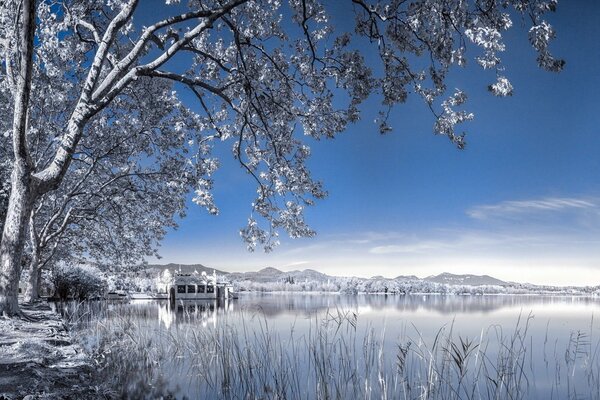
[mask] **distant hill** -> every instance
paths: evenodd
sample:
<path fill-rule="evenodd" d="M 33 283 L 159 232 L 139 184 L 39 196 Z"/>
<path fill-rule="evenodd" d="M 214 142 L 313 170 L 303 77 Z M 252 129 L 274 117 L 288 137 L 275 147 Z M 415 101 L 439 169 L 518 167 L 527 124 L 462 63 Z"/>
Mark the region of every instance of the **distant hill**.
<path fill-rule="evenodd" d="M 458 275 L 445 272 L 438 275 L 432 275 L 422 279 L 425 281 L 453 285 L 468 285 L 472 286 L 491 285 L 505 286 L 509 283 L 487 275 L 474 275 L 470 274 Z"/>
<path fill-rule="evenodd" d="M 314 281 L 319 282 L 326 282 L 331 279 L 339 278 L 322 273 L 312 269 L 286 271 L 282 271 L 276 268 L 268 267 L 256 271 L 244 272 L 235 272 L 231 273 L 207 267 L 201 264 L 172 264 L 161 265 L 157 264 L 147 265 L 144 269 L 146 273 L 158 275 L 167 268 L 173 273 L 179 271 L 183 273 L 192 273 L 194 272 L 212 274 L 214 269 L 217 274 L 226 276 L 232 281 L 250 281 L 260 283 L 281 282 L 286 281 L 291 279 L 295 282 Z M 394 278 L 386 278 L 382 276 L 375 276 L 368 279 L 375 280 L 420 281 L 443 284 L 454 285 L 466 285 L 473 286 L 490 285 L 507 286 L 512 283 L 506 282 L 488 275 L 474 275 L 470 274 L 458 275 L 445 272 L 438 275 L 432 275 L 425 278 L 419 278 L 413 275 L 401 275 Z M 359 280 L 365 280 L 368 278 L 355 278 Z"/>
<path fill-rule="evenodd" d="M 258 271 L 245 272 L 241 273 L 239 272 L 229 273 L 228 278 L 232 280 L 248 280 L 258 282 L 268 282 L 277 281 L 283 272 L 275 268 L 269 267 L 262 269 Z"/>
<path fill-rule="evenodd" d="M 155 264 L 142 266 L 131 272 L 132 276 L 147 279 L 155 278 L 165 270 L 169 269 L 173 273 L 180 271 L 184 273 L 204 272 L 208 274 L 216 273 L 227 278 L 238 291 L 296 291 L 333 292 L 349 294 L 362 293 L 385 293 L 400 294 L 423 293 L 464 294 L 526 294 L 530 293 L 547 294 L 565 294 L 569 295 L 580 294 L 600 296 L 600 286 L 577 287 L 573 286 L 554 286 L 509 282 L 498 279 L 488 275 L 454 274 L 446 272 L 422 278 L 411 275 L 401 275 L 394 278 L 388 278 L 381 276 L 366 277 L 331 276 L 312 269 L 284 271 L 271 267 L 264 268 L 257 271 L 231 273 L 207 267 L 201 264 L 184 265 L 171 263 L 164 265 Z"/>
<path fill-rule="evenodd" d="M 328 280 L 332 276 L 324 274 L 312 269 L 305 269 L 299 272 L 298 270 L 285 273 L 289 276 L 293 277 L 296 281 L 303 280 L 319 280 L 323 281 Z"/>
<path fill-rule="evenodd" d="M 419 280 L 421 279 L 414 275 L 400 275 L 392 279 L 399 280 L 406 280 L 411 281 L 415 280 Z"/>
<path fill-rule="evenodd" d="M 165 265 L 155 264 L 151 264 L 147 265 L 144 269 L 147 273 L 151 274 L 156 273 L 157 275 L 163 272 L 164 270 L 169 269 L 171 273 L 174 273 L 180 271 L 185 274 L 190 274 L 196 271 L 199 273 L 206 272 L 206 274 L 212 274 L 214 270 L 218 275 L 224 275 L 228 273 L 226 272 L 207 267 L 201 264 L 179 264 L 171 263 Z"/>
<path fill-rule="evenodd" d="M 330 278 L 330 276 L 311 269 L 306 269 L 302 271 L 297 270 L 289 271 L 282 271 L 272 267 L 268 267 L 255 272 L 233 273 L 226 274 L 230 280 L 239 280 L 237 281 L 246 280 L 263 283 L 270 282 L 279 282 L 290 278 L 297 282 L 308 280 L 317 281 L 325 281 Z"/>

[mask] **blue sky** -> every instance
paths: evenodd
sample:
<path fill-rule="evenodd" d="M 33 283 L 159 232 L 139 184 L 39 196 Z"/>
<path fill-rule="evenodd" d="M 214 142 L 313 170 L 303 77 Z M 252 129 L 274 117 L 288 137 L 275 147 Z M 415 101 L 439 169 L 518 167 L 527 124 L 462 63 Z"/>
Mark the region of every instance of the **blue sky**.
<path fill-rule="evenodd" d="M 283 239 L 281 246 L 272 253 L 247 253 L 238 233 L 248 217 L 254 189 L 249 177 L 233 161 L 225 159 L 216 177 L 215 197 L 221 212 L 216 218 L 190 203 L 188 217 L 180 222 L 180 229 L 169 233 L 161 246 L 162 262 L 197 263 L 229 271 L 245 271 L 271 266 L 285 270 L 311 268 L 334 275 L 374 276 L 427 275 L 443 272 L 489 274 L 503 279 L 553 284 L 600 284 L 600 8 L 600 1 L 560 1 L 557 13 L 548 18 L 559 34 L 553 45 L 554 53 L 568 61 L 560 75 L 538 70 L 534 53 L 527 43 L 527 33 L 518 20 L 506 37 L 507 50 L 503 55 L 507 75 L 515 88 L 511 98 L 495 98 L 485 89 L 495 76 L 474 66 L 453 73 L 447 86 L 463 88 L 470 97 L 466 108 L 475 113 L 475 120 L 463 127 L 468 131 L 467 148 L 460 152 L 444 137 L 432 135 L 433 117 L 417 97 L 394 109 L 390 120 L 394 132 L 381 137 L 373 121 L 376 115 L 377 99 L 365 103 L 361 120 L 335 139 L 311 144 L 314 153 L 310 162 L 314 175 L 323 180 L 330 196 L 307 211 L 307 221 L 319 233 L 314 239 Z M 334 24 L 344 20 L 345 15 L 333 15 Z"/>

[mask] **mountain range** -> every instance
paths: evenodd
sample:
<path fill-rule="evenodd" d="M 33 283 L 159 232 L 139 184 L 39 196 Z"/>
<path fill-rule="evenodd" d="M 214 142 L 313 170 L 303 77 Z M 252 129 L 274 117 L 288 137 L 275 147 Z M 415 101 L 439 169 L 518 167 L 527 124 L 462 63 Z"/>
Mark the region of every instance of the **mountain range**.
<path fill-rule="evenodd" d="M 471 286 L 492 285 L 505 286 L 509 284 L 509 283 L 487 275 L 474 275 L 470 274 L 458 275 L 445 272 L 438 275 L 432 275 L 425 278 L 423 280 L 436 283 L 455 285 L 467 285 Z"/>
<path fill-rule="evenodd" d="M 218 275 L 225 275 L 230 281 L 250 281 L 262 283 L 274 282 L 291 281 L 297 282 L 308 281 L 326 282 L 331 279 L 341 278 L 336 276 L 332 276 L 310 269 L 288 271 L 284 271 L 271 267 L 264 268 L 258 271 L 244 272 L 228 272 L 207 267 L 201 264 L 194 264 L 188 265 L 171 263 L 171 264 L 162 265 L 158 264 L 148 265 L 144 268 L 148 273 L 154 273 L 158 274 L 167 269 L 173 272 L 190 273 L 194 272 L 212 274 L 214 270 Z M 489 285 L 506 286 L 512 283 L 486 275 L 482 275 L 464 274 L 460 275 L 445 272 L 437 275 L 433 275 L 422 278 L 412 275 L 401 275 L 394 278 L 386 278 L 382 276 L 376 276 L 369 278 L 373 280 L 388 280 L 421 281 L 453 285 L 463 285 L 476 286 Z M 355 278 L 361 280 L 367 278 Z"/>

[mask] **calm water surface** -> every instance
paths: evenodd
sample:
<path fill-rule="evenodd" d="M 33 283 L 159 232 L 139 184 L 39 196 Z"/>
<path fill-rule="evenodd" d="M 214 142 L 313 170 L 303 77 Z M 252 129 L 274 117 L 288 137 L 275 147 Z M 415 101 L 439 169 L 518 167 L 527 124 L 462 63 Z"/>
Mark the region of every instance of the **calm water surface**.
<path fill-rule="evenodd" d="M 498 371 L 500 365 L 512 374 L 508 381 L 518 374 L 523 381 L 515 397 L 529 399 L 600 398 L 598 340 L 600 336 L 600 299 L 587 297 L 515 296 L 506 295 L 472 296 L 410 295 L 406 296 L 314 294 L 242 294 L 239 299 L 225 302 L 180 302 L 173 308 L 164 301 L 136 301 L 120 304 L 111 303 L 103 318 L 110 320 L 127 315 L 134 323 L 135 328 L 154 340 L 154 346 L 160 346 L 172 341 L 178 343 L 176 347 L 165 347 L 170 352 L 160 364 L 160 373 L 178 397 L 207 398 L 220 396 L 219 389 L 201 384 L 198 376 L 204 373 L 198 363 L 198 348 L 186 347 L 185 343 L 196 340 L 196 334 L 211 333 L 221 339 L 225 332 L 232 332 L 232 340 L 239 340 L 245 346 L 261 348 L 274 341 L 278 344 L 273 360 L 293 359 L 290 368 L 302 376 L 302 386 L 307 379 L 309 388 L 317 363 L 307 354 L 297 354 L 304 349 L 309 350 L 316 337 L 336 348 L 325 357 L 338 357 L 343 342 L 353 355 L 349 366 L 331 365 L 331 374 L 342 373 L 343 368 L 358 369 L 371 357 L 379 358 L 371 363 L 391 376 L 398 371 L 400 350 L 408 348 L 415 350 L 410 362 L 404 361 L 416 380 L 431 372 L 430 356 L 438 363 L 442 376 L 447 369 L 447 379 L 459 380 L 462 371 L 453 362 L 452 343 L 456 344 L 460 355 L 463 343 L 472 343 L 467 365 L 472 370 L 482 367 L 484 358 L 494 367 L 469 377 L 466 373 L 463 384 L 476 391 L 438 393 L 438 398 L 489 398 L 489 383 L 481 380 L 492 380 L 505 373 Z M 393 387 L 374 385 L 359 396 L 405 398 L 407 383 L 397 379 Z M 319 384 L 315 383 L 315 391 L 297 396 L 301 398 L 326 397 L 319 395 Z M 223 352 L 206 349 L 206 357 L 224 357 Z M 323 340 L 318 330 L 329 323 L 333 325 Z M 437 351 L 446 352 L 447 358 L 430 355 L 437 340 Z M 511 347 L 517 362 L 508 358 L 505 347 Z M 380 371 L 374 380 L 382 381 Z"/>

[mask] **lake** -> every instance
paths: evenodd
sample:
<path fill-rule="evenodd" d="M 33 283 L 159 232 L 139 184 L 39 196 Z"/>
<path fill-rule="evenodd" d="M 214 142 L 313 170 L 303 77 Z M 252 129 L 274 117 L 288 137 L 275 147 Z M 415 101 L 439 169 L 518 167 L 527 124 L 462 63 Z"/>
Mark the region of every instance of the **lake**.
<path fill-rule="evenodd" d="M 274 293 L 270 294 L 242 294 L 239 299 L 222 302 L 180 302 L 172 308 L 166 301 L 135 301 L 127 303 L 90 303 L 65 310 L 73 324 L 76 334 L 104 372 L 114 380 L 115 390 L 130 397 L 152 397 L 168 392 L 179 398 L 290 398 L 483 399 L 600 399 L 600 325 L 596 320 L 600 312 L 600 298 L 570 297 L 493 295 L 475 296 L 410 295 L 405 296 Z"/>

